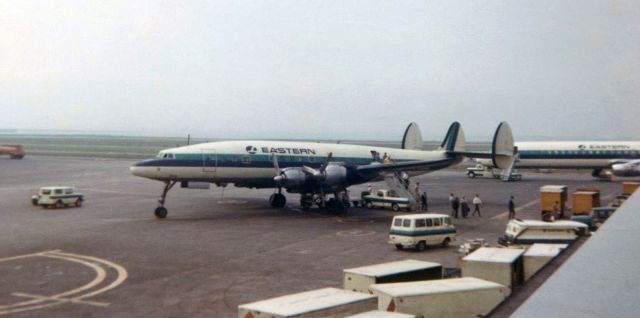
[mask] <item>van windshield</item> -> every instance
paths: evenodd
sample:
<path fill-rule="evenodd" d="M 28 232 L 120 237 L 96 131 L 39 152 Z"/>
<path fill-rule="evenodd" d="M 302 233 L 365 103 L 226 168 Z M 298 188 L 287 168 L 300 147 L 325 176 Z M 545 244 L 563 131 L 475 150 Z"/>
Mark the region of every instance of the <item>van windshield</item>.
<path fill-rule="evenodd" d="M 40 192 L 44 195 L 48 195 L 51 194 L 51 190 L 47 190 L 49 189 L 45 190 L 43 190 Z"/>

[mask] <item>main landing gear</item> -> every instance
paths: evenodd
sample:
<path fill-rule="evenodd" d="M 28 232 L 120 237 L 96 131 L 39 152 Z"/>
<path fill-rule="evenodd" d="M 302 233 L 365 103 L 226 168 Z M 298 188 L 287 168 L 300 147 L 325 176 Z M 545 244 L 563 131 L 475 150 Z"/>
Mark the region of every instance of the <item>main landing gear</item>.
<path fill-rule="evenodd" d="M 275 208 L 283 208 L 286 204 L 286 198 L 282 193 L 282 188 L 278 188 L 278 192 L 274 193 L 270 196 L 269 201 L 272 207 Z"/>
<path fill-rule="evenodd" d="M 177 182 L 175 181 L 165 181 L 165 186 L 160 199 L 158 202 L 159 202 L 159 206 L 155 209 L 154 213 L 156 217 L 157 218 L 162 219 L 167 217 L 168 211 L 164 206 L 166 196 L 169 191 Z"/>

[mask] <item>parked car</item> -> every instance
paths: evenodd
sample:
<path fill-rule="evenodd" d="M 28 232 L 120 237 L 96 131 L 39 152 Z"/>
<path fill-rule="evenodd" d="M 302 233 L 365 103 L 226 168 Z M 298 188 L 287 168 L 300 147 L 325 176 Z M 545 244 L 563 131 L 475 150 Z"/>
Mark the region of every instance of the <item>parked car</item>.
<path fill-rule="evenodd" d="M 83 193 L 76 193 L 73 187 L 63 186 L 56 186 L 54 187 L 43 187 L 39 190 L 37 195 L 32 196 L 31 201 L 34 206 L 42 206 L 46 208 L 50 207 L 59 208 L 70 206 L 80 207 L 83 203 L 84 199 Z"/>
<path fill-rule="evenodd" d="M 394 217 L 391 225 L 389 237 L 389 244 L 393 244 L 399 250 L 406 248 L 415 247 L 418 251 L 422 251 L 429 245 L 440 245 L 447 247 L 450 243 L 456 239 L 456 228 L 453 224 L 449 216 L 444 214 L 412 214 Z"/>
<path fill-rule="evenodd" d="M 365 195 L 362 198 L 362 205 L 370 209 L 375 207 L 384 208 L 390 208 L 394 211 L 399 211 L 400 209 L 404 209 L 411 212 L 411 207 L 409 199 L 405 197 L 401 197 L 393 190 L 380 189 L 371 194 Z"/>

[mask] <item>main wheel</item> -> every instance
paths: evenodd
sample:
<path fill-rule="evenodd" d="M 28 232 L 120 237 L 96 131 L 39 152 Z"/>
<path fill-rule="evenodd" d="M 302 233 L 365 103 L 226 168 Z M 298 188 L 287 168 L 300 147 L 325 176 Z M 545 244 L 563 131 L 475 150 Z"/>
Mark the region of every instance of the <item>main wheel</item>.
<path fill-rule="evenodd" d="M 55 204 L 55 208 L 60 209 L 58 208 L 63 208 L 64 206 L 63 202 L 59 200 L 59 202 L 58 200 Z"/>
<path fill-rule="evenodd" d="M 75 201 L 75 205 L 76 207 L 80 207 L 82 206 L 82 202 L 83 200 L 79 198 Z"/>
<path fill-rule="evenodd" d="M 426 249 L 426 245 L 425 241 L 420 241 L 416 246 L 416 250 L 421 252 L 425 250 Z"/>
<path fill-rule="evenodd" d="M 399 205 L 397 203 L 393 203 L 391 207 L 394 212 L 398 212 L 400 209 Z"/>
<path fill-rule="evenodd" d="M 271 206 L 275 208 L 281 208 L 285 206 L 286 204 L 286 198 L 283 194 L 279 193 L 274 193 L 270 198 Z"/>
<path fill-rule="evenodd" d="M 368 202 L 367 201 L 366 206 L 368 209 L 373 209 L 374 207 L 372 202 Z"/>
<path fill-rule="evenodd" d="M 168 210 L 166 208 L 162 207 L 159 207 L 155 209 L 154 213 L 157 218 L 161 219 L 166 218 L 167 214 L 168 214 Z"/>
<path fill-rule="evenodd" d="M 448 247 L 450 243 L 451 239 L 450 241 L 450 237 L 449 239 L 448 237 L 444 239 L 442 243 L 443 248 L 444 247 Z"/>

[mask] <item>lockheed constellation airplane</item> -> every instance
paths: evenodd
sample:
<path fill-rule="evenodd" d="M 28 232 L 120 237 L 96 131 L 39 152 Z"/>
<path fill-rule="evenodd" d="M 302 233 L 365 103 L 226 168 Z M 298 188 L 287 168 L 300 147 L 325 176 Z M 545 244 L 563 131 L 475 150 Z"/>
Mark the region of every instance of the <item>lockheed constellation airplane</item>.
<path fill-rule="evenodd" d="M 515 164 L 515 168 L 558 169 L 592 169 L 592 177 L 597 178 L 609 178 L 611 173 L 616 176 L 634 176 L 639 174 L 635 164 L 640 158 L 640 142 L 636 141 L 554 141 L 550 142 L 516 142 L 517 155 Z M 490 167 L 494 164 L 489 160 L 478 158 L 477 163 Z"/>
<path fill-rule="evenodd" d="M 285 207 L 286 198 L 282 192 L 283 187 L 288 193 L 301 193 L 301 205 L 305 210 L 316 204 L 321 207 L 335 208 L 332 204 L 343 206 L 342 195 L 349 186 L 380 179 L 386 174 L 404 172 L 411 176 L 420 175 L 457 164 L 466 157 L 489 158 L 496 167 L 508 167 L 512 164 L 514 151 L 512 131 L 506 122 L 501 122 L 495 132 L 491 152 L 465 152 L 465 138 L 460 123 L 454 122 L 450 127 L 440 147 L 432 151 L 424 151 L 421 132 L 417 124 L 411 123 L 405 131 L 401 149 L 357 145 L 303 142 L 250 140 L 246 141 L 226 141 L 205 143 L 162 150 L 155 158 L 139 162 L 130 168 L 133 175 L 161 181 L 165 184 L 155 215 L 159 218 L 165 218 L 167 214 L 165 203 L 166 195 L 178 181 L 184 186 L 191 182 L 209 182 L 223 187 L 230 183 L 238 187 L 278 189 L 270 198 L 271 207 Z M 336 197 L 328 202 L 325 195 L 332 193 Z"/>

